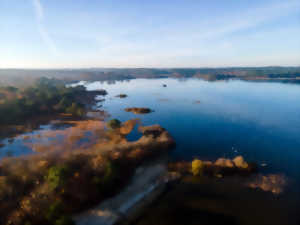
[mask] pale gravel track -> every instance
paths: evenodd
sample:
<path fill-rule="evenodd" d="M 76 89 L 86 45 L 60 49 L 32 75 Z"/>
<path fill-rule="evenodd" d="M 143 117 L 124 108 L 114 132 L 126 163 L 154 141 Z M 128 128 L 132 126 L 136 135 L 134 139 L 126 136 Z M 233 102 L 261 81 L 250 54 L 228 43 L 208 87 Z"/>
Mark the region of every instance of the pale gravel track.
<path fill-rule="evenodd" d="M 148 195 L 152 193 L 161 186 L 164 185 L 164 181 L 162 178 L 166 175 L 167 171 L 166 167 L 164 163 L 155 163 L 157 164 L 140 167 L 137 169 L 135 174 L 132 179 L 131 183 L 120 193 L 114 197 L 107 200 L 103 202 L 96 207 L 85 212 L 79 215 L 73 217 L 77 225 L 112 225 L 114 224 L 123 218 L 129 217 L 132 212 L 134 208 L 135 212 L 140 203 L 140 207 L 143 206 L 142 202 Z"/>

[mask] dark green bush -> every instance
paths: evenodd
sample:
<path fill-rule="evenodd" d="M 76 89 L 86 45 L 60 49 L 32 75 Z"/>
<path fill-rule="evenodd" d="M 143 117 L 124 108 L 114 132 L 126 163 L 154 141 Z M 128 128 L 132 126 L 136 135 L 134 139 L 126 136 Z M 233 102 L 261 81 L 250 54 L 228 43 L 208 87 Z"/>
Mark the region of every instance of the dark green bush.
<path fill-rule="evenodd" d="M 68 171 L 67 167 L 63 166 L 54 166 L 49 169 L 48 174 L 46 177 L 46 181 L 47 181 L 49 185 L 52 190 L 55 190 L 61 187 L 65 184 L 67 178 L 68 172 Z"/>
<path fill-rule="evenodd" d="M 116 129 L 121 127 L 121 121 L 120 121 L 117 119 L 113 119 L 107 122 L 107 127 L 111 129 Z"/>
<path fill-rule="evenodd" d="M 72 115 L 81 117 L 85 114 L 84 106 L 80 104 L 76 96 L 80 95 L 85 90 L 81 87 L 75 88 L 69 88 L 65 87 L 63 82 L 54 79 L 40 78 L 33 87 L 29 87 L 23 90 L 20 90 L 13 87 L 5 88 L 11 92 L 16 92 L 18 97 L 9 100 L 5 98 L 5 94 L 1 97 L 3 101 L 0 105 L 0 124 L 16 124 L 24 122 L 27 118 L 32 117 L 36 115 L 46 114 L 58 112 L 64 112 L 71 113 Z"/>
<path fill-rule="evenodd" d="M 82 117 L 84 114 L 84 107 L 81 105 L 76 103 L 72 103 L 72 105 L 66 109 L 66 113 L 69 113 L 73 115 L 73 116 L 77 116 Z"/>

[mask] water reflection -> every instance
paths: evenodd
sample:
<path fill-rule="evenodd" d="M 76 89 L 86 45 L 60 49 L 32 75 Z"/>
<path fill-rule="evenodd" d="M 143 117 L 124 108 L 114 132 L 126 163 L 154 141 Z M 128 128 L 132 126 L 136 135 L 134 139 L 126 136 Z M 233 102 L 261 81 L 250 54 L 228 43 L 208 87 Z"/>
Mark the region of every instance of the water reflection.
<path fill-rule="evenodd" d="M 282 172 L 291 175 L 300 180 L 300 169 L 298 163 L 300 159 L 300 106 L 299 102 L 300 96 L 300 86 L 295 84 L 289 84 L 265 82 L 249 82 L 233 80 L 222 82 L 212 82 L 196 79 L 167 79 L 138 79 L 123 81 L 105 82 L 101 81 L 93 82 L 80 82 L 81 85 L 85 85 L 88 90 L 106 89 L 109 93 L 104 100 L 94 107 L 101 107 L 100 118 L 104 113 L 106 117 L 117 118 L 122 121 L 136 118 L 140 118 L 143 124 L 148 125 L 158 123 L 167 129 L 176 138 L 177 148 L 171 153 L 174 159 L 180 158 L 189 160 L 197 156 L 204 159 L 213 160 L 221 157 L 232 158 L 238 155 L 243 155 L 247 161 L 254 161 L 261 165 L 261 170 L 267 172 Z M 31 149 L 23 145 L 22 138 L 17 138 L 10 144 L 8 139 L 3 142 L 5 146 L 1 148 L 0 157 L 13 153 L 19 155 L 31 153 Z M 154 113 L 142 115 L 136 115 L 123 111 L 129 107 L 147 107 L 153 109 Z M 138 132 L 134 132 L 129 138 L 135 141 L 138 137 Z M 127 94 L 128 98 L 115 98 L 120 93 Z M 46 126 L 39 130 L 50 129 Z"/>
<path fill-rule="evenodd" d="M 244 155 L 247 161 L 254 161 L 262 165 L 262 170 L 268 172 L 286 172 L 299 178 L 300 142 L 300 85 L 264 82 L 249 82 L 233 80 L 221 82 L 210 82 L 197 79 L 135 79 L 128 82 L 118 82 L 111 84 L 104 82 L 96 82 L 85 85 L 89 90 L 104 89 L 108 91 L 107 101 L 103 102 L 103 109 L 108 111 L 112 117 L 126 120 L 139 117 L 144 124 L 158 123 L 170 131 L 177 141 L 177 149 L 171 154 L 175 158 L 191 159 L 196 156 L 200 156 L 206 159 L 214 159 L 220 157 L 226 157 L 231 158 L 239 154 Z M 126 107 L 148 107 L 154 110 L 154 113 L 146 115 L 133 115 L 123 112 Z M 124 99 L 113 98 L 121 92 L 129 96 Z M 168 87 L 163 87 L 164 83 Z"/>

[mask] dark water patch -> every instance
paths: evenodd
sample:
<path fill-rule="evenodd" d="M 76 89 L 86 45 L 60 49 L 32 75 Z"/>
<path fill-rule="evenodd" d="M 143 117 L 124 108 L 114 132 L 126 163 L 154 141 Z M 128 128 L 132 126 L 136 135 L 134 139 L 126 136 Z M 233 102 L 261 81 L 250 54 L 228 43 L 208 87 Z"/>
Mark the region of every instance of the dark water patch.
<path fill-rule="evenodd" d="M 203 177 L 201 179 L 192 177 L 185 177 L 181 182 L 170 184 L 169 188 L 166 193 L 162 196 L 148 208 L 144 212 L 133 224 L 138 225 L 149 225 L 162 224 L 166 225 L 197 224 L 238 224 L 242 225 L 265 224 L 287 224 L 297 224 L 299 216 L 295 207 L 295 201 L 292 196 L 284 196 L 276 197 L 271 193 L 246 188 L 243 184 L 244 180 L 236 177 L 223 179 L 219 179 Z"/>
<path fill-rule="evenodd" d="M 83 146 L 87 146 L 95 141 L 96 137 L 95 133 L 100 132 L 103 128 L 103 122 L 96 120 L 65 120 L 61 121 L 52 121 L 47 125 L 42 125 L 37 129 L 17 136 L 13 138 L 7 138 L 2 141 L 2 145 L 0 148 L 0 158 L 11 156 L 16 156 L 16 157 L 24 155 L 34 154 L 38 152 L 62 150 L 62 151 L 66 150 L 75 149 L 79 148 Z"/>
<path fill-rule="evenodd" d="M 139 133 L 138 126 L 139 125 L 135 125 L 134 129 L 126 136 L 127 141 L 131 141 L 130 142 L 139 140 L 142 136 L 143 135 L 140 131 Z"/>

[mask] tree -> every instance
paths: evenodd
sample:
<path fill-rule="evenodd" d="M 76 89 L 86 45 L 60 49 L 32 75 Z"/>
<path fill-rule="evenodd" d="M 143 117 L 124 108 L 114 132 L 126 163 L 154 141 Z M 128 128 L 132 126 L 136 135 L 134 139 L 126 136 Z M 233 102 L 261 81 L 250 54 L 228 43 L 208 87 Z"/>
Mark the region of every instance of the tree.
<path fill-rule="evenodd" d="M 54 166 L 49 169 L 48 174 L 46 177 L 46 179 L 49 184 L 51 189 L 54 190 L 55 190 L 60 187 L 64 185 L 65 183 L 66 178 L 68 173 L 68 169 L 66 167 L 62 166 Z"/>
<path fill-rule="evenodd" d="M 204 165 L 204 164 L 201 160 L 197 159 L 196 159 L 192 161 L 192 171 L 191 171 L 194 176 L 199 176 L 203 175 Z"/>
<path fill-rule="evenodd" d="M 113 119 L 107 122 L 107 127 L 111 129 L 116 129 L 121 127 L 121 121 L 120 121 L 117 119 Z"/>
<path fill-rule="evenodd" d="M 84 111 L 83 106 L 80 105 L 76 103 L 72 103 L 72 105 L 66 109 L 66 113 L 69 113 L 73 115 L 73 116 L 77 116 L 82 117 L 84 115 Z"/>

